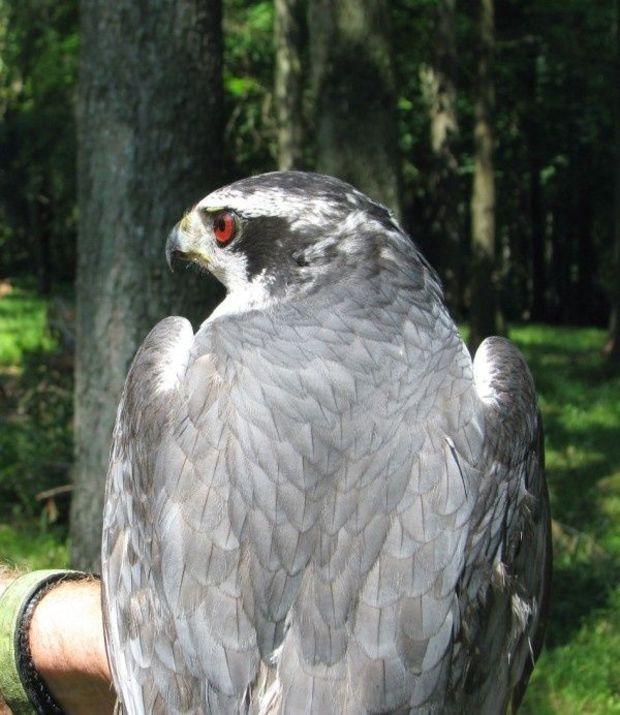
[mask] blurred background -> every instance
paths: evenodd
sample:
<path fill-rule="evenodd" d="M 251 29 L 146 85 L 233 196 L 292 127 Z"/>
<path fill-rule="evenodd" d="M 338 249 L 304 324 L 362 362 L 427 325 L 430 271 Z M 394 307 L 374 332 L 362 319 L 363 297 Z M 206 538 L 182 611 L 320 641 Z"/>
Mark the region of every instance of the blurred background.
<path fill-rule="evenodd" d="M 155 320 L 176 311 L 202 321 L 221 297 L 221 287 L 187 273 L 170 276 L 162 256 L 165 236 L 187 207 L 218 185 L 242 176 L 283 167 L 316 170 L 346 179 L 393 209 L 443 279 L 448 305 L 473 349 L 487 334 L 506 333 L 523 349 L 536 379 L 545 422 L 548 477 L 552 496 L 555 569 L 551 626 L 522 711 L 528 713 L 620 713 L 620 133 L 619 0 L 82 0 L 0 0 L 0 559 L 26 568 L 63 565 L 97 568 L 103 483 L 112 424 L 129 360 Z"/>

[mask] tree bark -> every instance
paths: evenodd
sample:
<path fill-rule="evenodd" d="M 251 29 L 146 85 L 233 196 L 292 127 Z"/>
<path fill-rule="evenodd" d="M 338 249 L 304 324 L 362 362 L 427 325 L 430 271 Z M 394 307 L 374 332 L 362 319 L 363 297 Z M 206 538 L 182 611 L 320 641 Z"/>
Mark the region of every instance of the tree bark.
<path fill-rule="evenodd" d="M 81 0 L 81 58 L 78 113 L 79 169 L 79 216 L 75 412 L 75 487 L 71 517 L 72 563 L 78 568 L 98 568 L 103 490 L 112 427 L 127 369 L 136 349 L 154 323 L 167 314 L 178 311 L 195 318 L 204 318 L 213 306 L 216 290 L 203 278 L 196 282 L 186 272 L 173 281 L 165 266 L 163 241 L 182 211 L 221 181 L 222 113 L 221 61 L 221 0 L 114 0 Z"/>
<path fill-rule="evenodd" d="M 351 183 L 400 215 L 400 169 L 393 69 L 391 57 L 387 1 L 383 0 L 309 0 L 309 27 L 315 119 L 317 170 L 340 178 Z"/>
<path fill-rule="evenodd" d="M 614 179 L 614 250 L 613 254 L 614 268 L 612 275 L 611 296 L 611 308 L 609 354 L 612 362 L 620 365 L 620 88 L 616 80 L 614 93 L 614 122 L 615 126 Z M 616 79 L 620 76 L 620 0 L 616 0 L 615 9 L 615 42 L 616 46 L 615 69 L 615 75 Z"/>
<path fill-rule="evenodd" d="M 527 88 L 529 104 L 524 121 L 524 132 L 528 150 L 529 178 L 530 235 L 531 243 L 531 281 L 532 289 L 530 314 L 533 321 L 542 321 L 546 319 L 546 277 L 545 254 L 545 234 L 541 179 L 541 153 L 539 123 L 539 118 L 542 113 L 538 96 L 538 74 L 537 65 L 539 54 L 538 44 L 534 39 L 530 46 L 530 54 L 527 76 Z"/>
<path fill-rule="evenodd" d="M 274 42 L 276 50 L 275 67 L 275 101 L 277 121 L 278 165 L 281 170 L 299 169 L 302 165 L 303 131 L 302 96 L 303 90 L 302 59 L 302 33 L 301 26 L 302 4 L 301 0 L 274 0 Z"/>
<path fill-rule="evenodd" d="M 573 223 L 574 236 L 573 243 L 577 250 L 577 274 L 576 289 L 573 295 L 578 298 L 573 304 L 573 319 L 579 324 L 587 324 L 592 321 L 593 313 L 595 254 L 593 242 L 593 214 L 592 197 L 589 184 L 592 173 L 592 165 L 589 151 L 578 146 L 575 159 L 577 165 L 575 195 L 573 204 L 575 211 Z"/>
<path fill-rule="evenodd" d="M 432 245 L 436 247 L 437 259 L 443 281 L 446 298 L 449 306 L 460 314 L 463 291 L 462 252 L 459 213 L 460 196 L 458 174 L 458 162 L 455 155 L 455 145 L 459 132 L 456 110 L 456 57 L 455 10 L 456 0 L 438 0 L 436 8 L 435 56 L 431 65 L 422 65 L 420 72 L 421 83 L 428 108 L 430 124 L 430 141 L 433 154 L 433 163 L 429 179 L 432 240 Z"/>
<path fill-rule="evenodd" d="M 498 273 L 495 255 L 495 183 L 493 158 L 494 146 L 493 116 L 494 102 L 494 85 L 492 71 L 495 39 L 494 24 L 494 0 L 481 0 L 480 27 L 480 42 L 474 135 L 475 141 L 475 163 L 471 206 L 473 262 L 472 271 L 470 325 L 470 347 L 474 351 L 485 337 L 502 332 L 498 298 Z"/>

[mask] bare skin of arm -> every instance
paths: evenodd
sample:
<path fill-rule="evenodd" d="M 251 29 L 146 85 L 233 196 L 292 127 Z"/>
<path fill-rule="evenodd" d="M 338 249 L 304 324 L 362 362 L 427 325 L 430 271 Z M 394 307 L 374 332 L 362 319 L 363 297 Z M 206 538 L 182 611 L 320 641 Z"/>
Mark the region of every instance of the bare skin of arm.
<path fill-rule="evenodd" d="M 30 647 L 35 666 L 56 700 L 68 715 L 108 715 L 113 712 L 115 699 L 104 645 L 101 607 L 100 584 L 96 579 L 63 583 L 54 587 L 45 595 L 35 609 L 30 629 Z M 0 574 L 0 594 L 15 576 L 5 572 Z M 0 715 L 9 712 L 0 699 Z"/>

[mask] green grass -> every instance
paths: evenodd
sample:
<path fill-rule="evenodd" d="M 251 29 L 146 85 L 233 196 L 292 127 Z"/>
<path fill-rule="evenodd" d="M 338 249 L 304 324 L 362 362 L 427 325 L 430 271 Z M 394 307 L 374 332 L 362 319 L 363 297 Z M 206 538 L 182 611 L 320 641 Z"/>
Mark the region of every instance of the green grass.
<path fill-rule="evenodd" d="M 33 520 L 25 522 L 18 522 L 11 524 L 0 524 L 0 562 L 6 565 L 20 569 L 62 568 L 69 566 L 69 561 L 65 530 L 38 525 Z"/>
<path fill-rule="evenodd" d="M 550 486 L 553 516 L 556 522 L 554 537 L 554 573 L 551 620 L 544 653 L 534 671 L 522 710 L 527 715 L 620 713 L 620 375 L 610 373 L 601 354 L 606 335 L 600 330 L 531 326 L 513 329 L 511 336 L 524 352 L 536 380 L 545 424 L 547 473 Z"/>
<path fill-rule="evenodd" d="M 47 304 L 31 290 L 20 286 L 13 286 L 10 292 L 0 298 L 0 367 L 6 367 L 20 368 L 25 354 L 29 351 L 51 351 L 55 346 L 55 341 L 47 329 L 46 315 L 47 311 Z"/>
<path fill-rule="evenodd" d="M 25 285 L 0 283 L 0 519 L 18 521 L 28 518 L 39 518 L 43 504 L 35 498 L 42 491 L 68 482 L 72 451 L 71 421 L 72 417 L 72 356 L 61 350 L 59 342 L 47 326 L 48 303 Z M 66 510 L 66 498 L 59 498 L 58 505 L 61 517 Z"/>
<path fill-rule="evenodd" d="M 527 715 L 620 714 L 620 374 L 609 372 L 601 353 L 606 336 L 602 330 L 529 326 L 512 329 L 511 336 L 524 352 L 535 377 L 545 423 L 547 469 L 553 510 L 555 566 L 551 617 L 546 648 L 535 670 L 521 712 Z M 45 303 L 26 290 L 18 288 L 0 300 L 0 368 L 19 375 L 12 386 L 23 391 L 14 398 L 10 410 L 0 406 L 0 502 L 3 480 L 22 487 L 22 493 L 15 492 L 17 507 L 0 527 L 0 559 L 28 568 L 66 565 L 65 529 L 45 526 L 38 503 L 28 512 L 34 490 L 48 485 L 49 462 L 68 458 L 71 443 L 67 436 L 70 413 L 70 385 L 65 374 L 46 367 L 55 349 L 54 339 L 45 330 Z"/>

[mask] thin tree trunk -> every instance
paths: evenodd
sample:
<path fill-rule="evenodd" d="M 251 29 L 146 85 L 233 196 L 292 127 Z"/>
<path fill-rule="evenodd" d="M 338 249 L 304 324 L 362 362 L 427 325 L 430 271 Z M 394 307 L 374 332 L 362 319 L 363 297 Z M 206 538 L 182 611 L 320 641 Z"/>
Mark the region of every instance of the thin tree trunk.
<path fill-rule="evenodd" d="M 543 321 L 546 317 L 546 294 L 545 239 L 545 234 L 542 205 L 542 193 L 540 173 L 540 155 L 532 153 L 530 157 L 529 187 L 530 201 L 530 215 L 532 262 L 532 287 L 531 320 L 536 321 Z"/>
<path fill-rule="evenodd" d="M 384 0 L 309 0 L 309 23 L 313 90 L 315 110 L 317 170 L 346 180 L 393 210 L 400 215 L 400 166 L 396 117 L 394 80 L 390 46 L 388 3 Z"/>
<path fill-rule="evenodd" d="M 303 86 L 302 63 L 302 39 L 301 20 L 303 4 L 301 0 L 275 0 L 274 7 L 275 16 L 274 29 L 274 41 L 276 50 L 275 67 L 275 102 L 277 119 L 278 165 L 281 170 L 300 168 L 302 164 L 303 132 L 302 99 Z"/>
<path fill-rule="evenodd" d="M 554 322 L 565 323 L 570 321 L 571 312 L 570 308 L 572 289 L 571 291 L 570 276 L 571 257 L 570 250 L 570 222 L 568 212 L 565 205 L 565 201 L 560 200 L 556 204 L 554 210 L 555 217 L 552 246 L 551 265 L 553 266 L 552 279 L 554 287 L 555 299 L 554 313 L 552 317 Z"/>
<path fill-rule="evenodd" d="M 615 163 L 614 182 L 614 268 L 612 275 L 611 298 L 612 307 L 610 325 L 610 339 L 608 347 L 610 358 L 615 364 L 620 364 L 620 88 L 616 80 L 615 89 L 614 116 L 615 128 L 615 148 L 614 159 Z M 620 0 L 616 0 L 615 25 L 616 58 L 615 65 L 615 78 L 620 77 Z"/>
<path fill-rule="evenodd" d="M 75 488 L 71 515 L 72 563 L 79 568 L 96 568 L 99 560 L 103 487 L 112 427 L 125 376 L 135 350 L 156 321 L 173 311 L 204 318 L 213 306 L 214 293 L 203 280 L 193 281 L 185 271 L 174 282 L 165 265 L 163 253 L 166 234 L 186 208 L 220 181 L 220 160 L 222 148 L 221 29 L 221 0 L 150 0 L 138 3 L 133 0 L 81 0 L 81 60 L 79 94 L 79 233 L 78 250 L 75 421 Z"/>
<path fill-rule="evenodd" d="M 436 11 L 436 24 L 435 57 L 432 65 L 422 65 L 420 73 L 422 85 L 428 107 L 430 123 L 430 138 L 434 159 L 430 177 L 430 201 L 432 216 L 432 244 L 437 247 L 437 260 L 441 273 L 448 303 L 457 313 L 461 312 L 463 267 L 459 214 L 459 196 L 458 165 L 454 147 L 459 131 L 456 110 L 456 57 L 455 10 L 456 0 L 438 0 Z"/>
<path fill-rule="evenodd" d="M 537 63 L 539 55 L 538 45 L 533 41 L 531 48 L 531 54 L 528 71 L 528 86 L 529 104 L 525 121 L 524 131 L 528 147 L 529 179 L 530 231 L 531 243 L 531 276 L 532 284 L 531 307 L 530 313 L 532 321 L 543 321 L 546 317 L 546 278 L 545 255 L 545 234 L 542 198 L 541 173 L 541 153 L 539 125 L 540 106 L 538 99 L 538 78 Z"/>
<path fill-rule="evenodd" d="M 51 258 L 49 240 L 49 225 L 46 219 L 45 212 L 37 196 L 31 196 L 28 202 L 29 224 L 29 231 L 33 239 L 33 245 L 35 250 L 31 253 L 35 256 L 36 262 L 37 287 L 40 295 L 49 295 L 52 288 L 52 281 Z"/>
<path fill-rule="evenodd" d="M 573 310 L 574 320 L 580 324 L 590 324 L 593 318 L 593 309 L 592 296 L 594 295 L 593 284 L 595 261 L 595 257 L 592 232 L 593 228 L 593 209 L 589 185 L 592 172 L 589 150 L 579 148 L 577 155 L 576 190 L 574 206 L 576 210 L 575 219 L 573 225 L 575 230 L 574 243 L 577 249 L 577 278 L 575 296 L 580 297 L 574 303 Z"/>
<path fill-rule="evenodd" d="M 495 253 L 495 183 L 493 157 L 494 143 L 493 119 L 494 99 L 494 86 L 492 72 L 495 39 L 494 34 L 494 0 L 481 0 L 480 29 L 480 46 L 478 68 L 478 82 L 475 109 L 475 164 L 471 207 L 473 263 L 471 290 L 470 332 L 470 345 L 473 351 L 485 337 L 502 332 L 498 301 L 498 280 Z"/>

